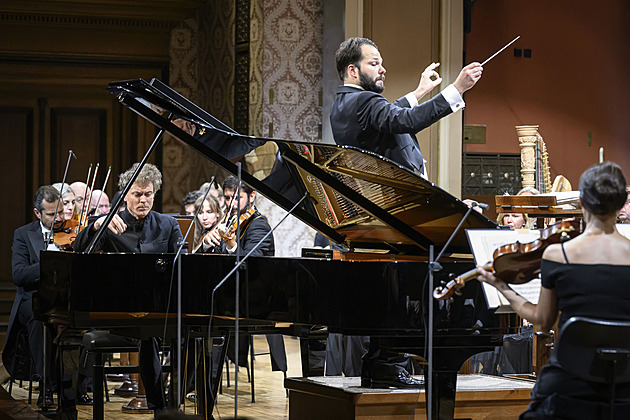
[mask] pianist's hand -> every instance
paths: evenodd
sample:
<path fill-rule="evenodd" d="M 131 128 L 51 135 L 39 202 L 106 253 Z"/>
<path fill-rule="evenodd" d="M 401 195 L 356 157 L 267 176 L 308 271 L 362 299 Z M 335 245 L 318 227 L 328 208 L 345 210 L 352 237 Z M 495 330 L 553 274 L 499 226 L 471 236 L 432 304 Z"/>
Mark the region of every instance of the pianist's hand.
<path fill-rule="evenodd" d="M 116 213 L 112 219 L 109 225 L 108 224 L 108 229 L 114 233 L 114 234 L 119 235 L 123 233 L 127 228 L 127 226 L 121 218 Z M 104 216 L 97 219 L 94 223 L 94 230 L 96 231 L 100 229 L 106 217 Z"/>

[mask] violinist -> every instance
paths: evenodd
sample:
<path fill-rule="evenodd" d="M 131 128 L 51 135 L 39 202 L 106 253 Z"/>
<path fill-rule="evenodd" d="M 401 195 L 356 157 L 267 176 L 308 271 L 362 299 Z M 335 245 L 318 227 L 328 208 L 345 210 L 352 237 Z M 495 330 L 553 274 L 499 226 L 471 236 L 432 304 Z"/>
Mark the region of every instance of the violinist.
<path fill-rule="evenodd" d="M 497 223 L 504 226 L 508 226 L 512 229 L 534 229 L 534 220 L 529 218 L 527 214 L 517 213 L 499 213 L 497 217 Z M 525 187 L 519 191 L 516 195 L 521 196 L 536 195 L 540 194 L 536 189 L 529 187 Z"/>
<path fill-rule="evenodd" d="M 215 246 L 210 242 L 209 233 L 211 229 L 215 227 L 220 220 L 222 215 L 219 203 L 215 196 L 209 193 L 204 201 L 202 196 L 196 200 L 194 204 L 194 215 L 196 212 L 197 216 L 195 221 L 194 246 L 194 252 L 207 252 Z"/>
<path fill-rule="evenodd" d="M 68 184 L 63 184 L 63 188 L 61 183 L 56 183 L 52 185 L 56 189 L 61 193 L 61 197 L 63 206 L 64 221 L 72 220 L 74 215 L 79 213 L 77 212 L 75 213 L 76 200 L 74 192 Z"/>
<path fill-rule="evenodd" d="M 49 242 L 52 229 L 60 227 L 63 222 L 64 216 L 63 206 L 58 206 L 59 194 L 57 189 L 49 185 L 40 187 L 36 192 L 33 211 L 38 220 L 30 223 L 15 230 L 12 251 L 12 275 L 13 281 L 17 288 L 17 292 L 11 312 L 2 358 L 7 371 L 13 376 L 17 366 L 16 361 L 18 336 L 22 330 L 26 330 L 34 367 L 33 380 L 40 380 L 40 395 L 37 402 L 37 406 L 42 406 L 46 395 L 48 405 L 52 405 L 52 393 L 49 387 L 45 387 L 42 379 L 44 371 L 44 323 L 34 319 L 32 304 L 32 295 L 37 291 L 40 277 L 40 250 L 57 250 L 56 246 Z M 50 373 L 45 377 L 52 378 Z M 47 336 L 53 337 L 54 333 Z M 50 342 L 45 344 L 50 347 Z"/>
<path fill-rule="evenodd" d="M 255 246 L 271 229 L 266 218 L 255 209 L 254 202 L 257 193 L 246 184 L 241 184 L 240 197 L 234 198 L 239 185 L 236 177 L 230 176 L 223 182 L 223 194 L 227 203 L 232 203 L 231 207 L 226 211 L 232 216 L 240 216 L 249 212 L 252 216 L 245 220 L 241 220 L 240 231 L 240 238 L 236 240 L 236 218 L 231 217 L 225 222 L 218 225 L 216 229 L 212 230 L 208 239 L 215 247 L 215 253 L 227 253 L 232 254 L 239 251 L 242 256 L 250 252 Z M 251 256 L 275 255 L 273 235 L 269 235 L 265 240 Z M 240 206 L 240 213 L 237 215 L 237 210 Z"/>
<path fill-rule="evenodd" d="M 615 224 L 618 211 L 622 208 L 627 199 L 626 180 L 619 166 L 609 161 L 591 167 L 584 172 L 579 183 L 580 201 L 586 227 L 582 235 L 563 243 L 548 246 L 543 254 L 541 266 L 542 284 L 538 304 L 532 304 L 514 291 L 508 284 L 509 279 L 500 278 L 480 267 L 479 279 L 496 287 L 507 299 L 518 314 L 531 322 L 541 331 L 547 331 L 553 326 L 560 310 L 559 329 L 571 316 L 581 316 L 620 320 L 630 320 L 630 288 L 627 284 L 630 278 L 630 242 L 617 231 Z M 552 353 L 550 363 L 543 368 L 531 395 L 533 401 L 526 412 L 521 415 L 520 419 L 545 418 L 544 410 L 554 410 L 558 395 L 569 397 L 579 405 L 588 396 L 607 395 L 608 384 L 594 384 L 572 376 L 561 367 Z M 617 389 L 618 398 L 630 398 L 630 388 L 620 385 Z"/>
<path fill-rule="evenodd" d="M 90 214 L 97 215 L 103 215 L 109 213 L 110 207 L 110 202 L 108 196 L 104 191 L 95 189 L 92 195 L 92 198 L 90 206 Z"/>
<path fill-rule="evenodd" d="M 96 249 L 107 252 L 175 253 L 183 238 L 176 219 L 156 212 L 152 210 L 155 196 L 162 184 L 162 176 L 158 168 L 154 165 L 147 163 L 143 167 L 124 199 L 127 205 L 125 210 L 115 215 L 101 239 L 96 245 Z M 140 341 L 139 354 L 140 373 L 146 392 L 148 407 L 157 411 L 166 409 L 166 402 L 159 351 L 159 339 L 155 338 Z M 85 250 L 98 230 L 103 228 L 104 215 L 93 222 L 80 232 L 74 244 L 74 250 L 79 251 Z M 120 190 L 124 190 L 139 164 L 135 163 L 132 167 L 120 175 L 118 185 Z"/>
<path fill-rule="evenodd" d="M 213 253 L 231 254 L 238 253 L 243 256 L 249 253 L 271 229 L 266 217 L 259 213 L 253 204 L 257 193 L 249 186 L 242 183 L 240 190 L 240 197 L 236 196 L 238 188 L 238 179 L 231 175 L 223 182 L 223 192 L 226 202 L 229 206 L 227 221 L 218 224 L 215 229 L 210 231 L 209 240 L 214 247 Z M 272 367 L 274 371 L 281 370 L 286 372 L 287 365 L 283 339 L 282 335 L 266 335 L 272 358 Z M 251 255 L 256 256 L 273 256 L 275 252 L 273 235 L 269 235 Z M 247 358 L 249 346 L 249 337 L 241 336 L 239 343 L 239 351 L 238 362 L 239 366 L 247 366 Z M 228 357 L 235 362 L 235 352 L 231 340 L 228 349 Z M 236 223 L 237 217 L 240 221 L 240 238 L 236 240 Z M 240 213 L 237 211 L 240 205 Z"/>
<path fill-rule="evenodd" d="M 87 202 L 84 208 L 84 202 L 89 196 L 89 187 L 84 182 L 76 181 L 78 182 L 73 182 L 70 186 L 75 195 L 75 206 L 76 208 L 75 213 L 80 215 L 82 211 L 87 213 Z"/>

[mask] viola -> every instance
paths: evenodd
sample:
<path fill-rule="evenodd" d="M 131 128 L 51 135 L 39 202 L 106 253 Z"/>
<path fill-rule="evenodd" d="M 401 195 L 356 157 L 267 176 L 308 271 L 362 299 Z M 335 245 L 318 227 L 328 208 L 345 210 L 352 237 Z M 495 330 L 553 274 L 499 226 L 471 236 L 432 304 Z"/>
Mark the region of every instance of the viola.
<path fill-rule="evenodd" d="M 541 231 L 540 239 L 527 243 L 516 242 L 498 247 L 493 254 L 493 261 L 486 264 L 481 268 L 493 272 L 497 276 L 513 284 L 520 284 L 528 282 L 535 278 L 540 271 L 540 264 L 544 250 L 550 245 L 566 241 L 575 237 L 581 233 L 581 222 L 577 220 L 566 220 L 557 223 Z M 449 281 L 444 285 L 436 287 L 432 296 L 437 300 L 443 300 L 447 299 L 464 287 L 465 283 L 480 276 L 479 269 L 475 268 Z"/>
<path fill-rule="evenodd" d="M 246 222 L 256 211 L 255 207 L 251 207 L 241 214 L 239 218 L 232 223 L 228 228 L 225 233 L 222 237 L 224 240 L 229 237 L 233 235 L 236 230 L 238 225 Z M 218 223 L 202 235 L 197 244 L 193 249 L 192 253 L 196 253 L 201 247 L 206 237 L 212 233 L 217 227 L 220 224 Z"/>

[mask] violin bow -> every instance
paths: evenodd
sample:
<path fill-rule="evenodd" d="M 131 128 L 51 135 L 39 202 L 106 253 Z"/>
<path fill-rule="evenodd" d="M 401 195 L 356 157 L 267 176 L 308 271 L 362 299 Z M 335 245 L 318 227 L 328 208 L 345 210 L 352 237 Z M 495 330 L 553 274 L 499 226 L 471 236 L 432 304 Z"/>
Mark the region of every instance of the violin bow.
<path fill-rule="evenodd" d="M 54 225 L 59 206 L 62 200 L 62 196 L 68 171 L 71 158 L 77 158 L 73 151 L 69 149 L 68 157 L 64 173 L 59 191 L 59 197 L 56 206 L 54 216 L 51 222 L 50 230 L 51 234 L 49 238 L 45 238 L 45 249 L 48 245 L 53 238 L 52 232 L 53 234 Z"/>
<path fill-rule="evenodd" d="M 84 211 L 85 213 L 85 218 L 87 221 L 87 214 L 89 213 L 91 200 L 94 188 L 95 183 L 99 168 L 99 163 L 97 163 L 95 169 L 94 173 L 90 187 L 90 192 L 89 197 L 87 200 L 88 205 L 87 210 L 88 211 L 85 211 L 86 201 L 84 198 L 81 215 L 79 223 L 79 226 L 82 226 Z M 87 190 L 86 188 L 85 196 L 87 196 Z"/>
<path fill-rule="evenodd" d="M 103 186 L 101 190 L 96 204 L 96 207 L 95 214 L 98 209 L 98 207 L 99 205 L 104 191 L 107 185 L 108 181 L 111 171 L 111 164 L 108 168 Z"/>

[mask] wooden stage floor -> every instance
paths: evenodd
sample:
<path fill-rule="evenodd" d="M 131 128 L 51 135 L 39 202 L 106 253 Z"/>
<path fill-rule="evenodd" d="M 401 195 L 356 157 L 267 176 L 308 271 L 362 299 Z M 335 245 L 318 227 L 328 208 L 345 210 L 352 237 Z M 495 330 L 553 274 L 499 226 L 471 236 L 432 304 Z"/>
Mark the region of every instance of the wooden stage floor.
<path fill-rule="evenodd" d="M 285 336 L 285 343 L 288 362 L 288 370 L 289 386 L 292 390 L 292 404 L 298 404 L 310 414 L 305 417 L 299 414 L 297 418 L 322 418 L 312 416 L 322 405 L 322 400 L 311 400 L 312 395 L 324 395 L 327 407 L 332 400 L 357 400 L 357 411 L 349 417 L 338 417 L 342 410 L 338 410 L 325 416 L 330 420 L 338 418 L 366 419 L 387 418 L 396 418 L 387 406 L 394 407 L 397 413 L 407 404 L 416 415 L 404 414 L 401 418 L 412 418 L 418 420 L 424 418 L 424 398 L 416 392 L 400 391 L 367 390 L 354 396 L 359 391 L 358 378 L 343 378 L 335 377 L 298 379 L 301 375 L 301 364 L 298 339 Z M 458 380 L 458 404 L 460 408 L 456 410 L 456 418 L 493 419 L 515 419 L 528 403 L 529 389 L 534 383 L 502 389 L 497 384 L 492 384 L 493 392 L 476 392 L 478 381 L 499 380 L 503 379 L 494 377 L 480 378 L 476 374 Z M 255 357 L 255 375 L 256 403 L 251 403 L 250 384 L 247 380 L 247 373 L 245 369 L 240 369 L 239 376 L 238 417 L 242 418 L 266 420 L 288 419 L 290 407 L 284 386 L 284 378 L 282 372 L 272 372 L 269 354 Z M 110 383 L 110 402 L 105 404 L 105 419 L 110 420 L 152 419 L 152 415 L 122 413 L 122 406 L 128 403 L 129 399 L 117 397 L 113 391 L 120 383 Z M 213 413 L 215 419 L 232 419 L 235 413 L 234 381 L 234 365 L 230 364 L 231 387 L 227 389 L 224 374 L 223 393 L 218 396 L 218 403 Z M 22 407 L 26 407 L 28 390 L 26 382 L 23 388 L 13 385 L 13 398 L 22 403 Z M 254 336 L 254 347 L 257 353 L 269 352 L 265 336 Z M 91 406 L 79 406 L 79 419 L 92 419 Z M 0 419 L 4 418 L 5 409 L 15 406 L 14 402 L 0 400 Z M 195 414 L 194 404 L 187 401 L 185 407 L 185 414 Z M 517 398 L 517 406 L 510 408 L 501 406 L 511 399 Z M 37 393 L 34 391 L 31 409 L 36 410 Z M 11 417 L 15 419 L 35 419 L 26 415 Z M 322 393 L 309 388 L 320 388 L 326 386 Z M 384 415 L 373 417 L 378 412 Z M 28 414 L 22 410 L 21 415 Z"/>
<path fill-rule="evenodd" d="M 251 403 L 250 385 L 247 381 L 247 372 L 242 367 L 239 372 L 238 403 L 238 416 L 252 419 L 269 420 L 288 419 L 288 410 L 289 406 L 284 387 L 284 377 L 282 372 L 272 372 L 269 354 L 255 357 L 255 389 L 256 403 Z M 229 419 L 234 417 L 235 407 L 234 389 L 233 385 L 234 377 L 234 365 L 230 364 L 230 372 L 231 388 L 226 388 L 224 379 L 223 388 L 223 394 L 218 395 L 218 403 L 213 414 L 216 419 Z M 132 414 L 122 413 L 121 407 L 129 402 L 129 398 L 120 398 L 110 391 L 110 403 L 105 403 L 105 420 L 115 420 L 150 419 L 154 417 L 146 414 Z M 297 338 L 284 336 L 285 342 L 288 366 L 287 376 L 301 377 L 301 365 L 299 349 L 299 342 Z M 14 383 L 12 395 L 14 399 L 26 403 L 28 398 L 28 385 L 25 381 L 24 388 L 19 388 Z M 264 336 L 254 336 L 254 343 L 255 353 L 268 353 L 268 346 Z M 78 406 L 79 420 L 92 419 L 92 414 L 91 406 Z M 185 414 L 195 414 L 193 402 L 186 402 Z M 37 410 L 36 403 L 38 393 L 33 391 L 33 402 L 30 406 L 33 410 Z M 108 383 L 110 389 L 118 387 L 121 383 Z"/>

